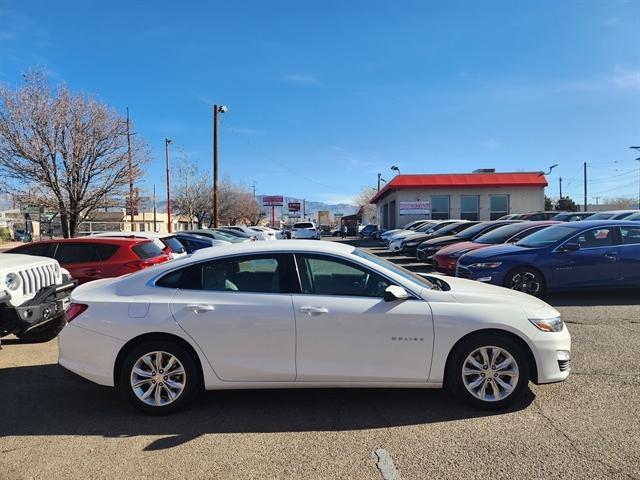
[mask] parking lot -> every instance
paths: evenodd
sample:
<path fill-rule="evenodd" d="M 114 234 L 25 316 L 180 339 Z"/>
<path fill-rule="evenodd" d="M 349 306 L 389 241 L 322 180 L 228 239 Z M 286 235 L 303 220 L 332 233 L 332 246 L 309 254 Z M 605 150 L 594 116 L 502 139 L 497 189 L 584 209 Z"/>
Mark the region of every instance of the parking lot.
<path fill-rule="evenodd" d="M 111 389 L 97 386 L 57 367 L 57 343 L 23 344 L 11 339 L 4 340 L 0 352 L 0 478 L 313 478 L 388 479 L 476 478 L 640 478 L 640 421 L 636 411 L 640 401 L 640 367 L 636 358 L 640 349 L 640 302 L 637 291 L 624 292 L 590 292 L 549 296 L 546 300 L 560 310 L 573 336 L 573 373 L 565 383 L 535 387 L 519 405 L 507 412 L 491 413 L 473 410 L 453 400 L 445 390 L 318 390 L 206 392 L 192 408 L 168 417 L 147 417 L 135 411 Z M 428 270 L 411 258 L 383 255 L 415 271 Z M 384 254 L 373 241 L 352 241 L 377 254 Z"/>

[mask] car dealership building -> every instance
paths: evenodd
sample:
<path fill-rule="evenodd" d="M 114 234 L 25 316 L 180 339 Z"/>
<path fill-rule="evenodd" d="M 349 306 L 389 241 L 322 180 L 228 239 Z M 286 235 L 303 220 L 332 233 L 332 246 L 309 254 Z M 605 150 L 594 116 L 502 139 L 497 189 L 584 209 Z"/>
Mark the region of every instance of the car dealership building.
<path fill-rule="evenodd" d="M 492 169 L 482 169 L 469 174 L 402 174 L 395 177 L 376 193 L 369 203 L 377 205 L 379 222 L 382 228 L 396 228 L 411 221 L 427 218 L 439 219 L 493 220 L 510 213 L 521 213 L 544 210 L 544 189 L 548 184 L 542 172 L 509 172 L 497 173 Z"/>

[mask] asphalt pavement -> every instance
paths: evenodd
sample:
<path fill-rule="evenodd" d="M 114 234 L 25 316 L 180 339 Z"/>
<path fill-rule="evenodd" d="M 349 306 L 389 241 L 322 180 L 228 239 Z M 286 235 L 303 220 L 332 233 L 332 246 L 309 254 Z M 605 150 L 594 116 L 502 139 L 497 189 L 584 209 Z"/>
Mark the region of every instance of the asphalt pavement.
<path fill-rule="evenodd" d="M 114 390 L 89 383 L 56 365 L 57 343 L 21 344 L 15 339 L 4 340 L 0 354 L 0 479 L 103 479 L 122 478 L 203 479 L 207 478 L 360 479 L 436 479 L 503 478 L 640 479 L 640 422 L 637 410 L 640 403 L 640 296 L 638 291 L 622 293 L 593 292 L 549 297 L 547 301 L 560 309 L 573 337 L 573 373 L 565 383 L 539 386 L 532 385 L 522 401 L 509 411 L 489 413 L 471 409 L 455 400 L 444 390 L 273 390 L 207 392 L 189 409 L 167 417 L 149 417 L 134 411 Z M 405 259 L 404 264 L 416 269 L 425 268 Z"/>

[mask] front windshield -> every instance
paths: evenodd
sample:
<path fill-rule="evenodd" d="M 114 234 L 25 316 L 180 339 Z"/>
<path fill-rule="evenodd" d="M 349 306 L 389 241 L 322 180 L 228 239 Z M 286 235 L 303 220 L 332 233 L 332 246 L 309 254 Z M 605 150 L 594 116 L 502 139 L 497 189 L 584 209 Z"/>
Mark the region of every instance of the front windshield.
<path fill-rule="evenodd" d="M 438 234 L 445 234 L 448 232 L 455 231 L 459 231 L 456 229 L 459 229 L 461 225 L 459 222 L 455 222 L 457 223 L 452 223 L 444 224 L 439 228 L 437 229 Z"/>
<path fill-rule="evenodd" d="M 430 222 L 422 225 L 415 229 L 415 231 L 421 233 L 425 233 L 433 230 L 433 228 L 438 224 L 435 224 Z"/>
<path fill-rule="evenodd" d="M 562 225 L 558 226 L 552 226 L 534 233 L 516 243 L 516 245 L 528 248 L 541 248 L 553 245 L 567 237 L 576 233 L 579 229 L 567 226 Z"/>
<path fill-rule="evenodd" d="M 591 220 L 605 220 L 610 218 L 615 214 L 611 213 L 597 213 L 599 214 L 595 214 L 588 218 Z"/>
<path fill-rule="evenodd" d="M 487 229 L 490 224 L 480 223 L 475 225 L 464 230 L 456 235 L 456 237 L 464 239 L 471 239 L 483 231 Z"/>
<path fill-rule="evenodd" d="M 474 240 L 475 243 L 488 244 L 500 244 L 506 242 L 510 238 L 528 227 L 527 224 L 515 223 L 517 224 L 510 224 L 502 226 L 480 236 Z"/>
<path fill-rule="evenodd" d="M 391 271 L 416 285 L 421 288 L 434 289 L 434 284 L 427 279 L 416 274 L 408 270 L 398 266 L 380 257 L 371 254 L 356 247 L 352 253 L 354 255 L 366 259 L 387 270 Z"/>

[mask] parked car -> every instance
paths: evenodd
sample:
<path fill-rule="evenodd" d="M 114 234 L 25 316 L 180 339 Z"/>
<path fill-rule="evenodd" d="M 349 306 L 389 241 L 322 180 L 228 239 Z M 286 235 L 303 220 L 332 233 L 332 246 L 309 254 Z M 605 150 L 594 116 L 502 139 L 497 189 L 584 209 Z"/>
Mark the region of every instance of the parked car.
<path fill-rule="evenodd" d="M 14 229 L 13 232 L 13 237 L 14 241 L 19 241 L 17 242 L 23 241 L 26 233 L 27 232 L 23 229 Z"/>
<path fill-rule="evenodd" d="M 432 261 L 434 269 L 438 272 L 454 276 L 457 263 L 459 258 L 466 253 L 492 245 L 508 243 L 514 243 L 537 231 L 559 223 L 558 221 L 539 221 L 537 222 L 520 222 L 501 226 L 481 235 L 474 240 L 455 243 L 440 249 L 433 257 Z"/>
<path fill-rule="evenodd" d="M 595 213 L 588 219 L 593 220 L 621 220 L 625 219 L 630 216 L 635 214 L 640 213 L 640 210 L 615 210 L 613 211 L 608 211 Z"/>
<path fill-rule="evenodd" d="M 132 238 L 147 239 L 153 241 L 161 250 L 172 258 L 177 258 L 186 255 L 186 252 L 183 245 L 177 240 L 174 234 L 165 234 L 153 232 L 124 232 L 112 231 L 110 232 L 103 232 L 90 234 L 93 237 L 115 237 Z"/>
<path fill-rule="evenodd" d="M 98 384 L 117 387 L 136 407 L 154 414 L 168 413 L 188 404 L 200 390 L 239 388 L 379 387 L 440 388 L 446 383 L 460 398 L 479 408 L 504 408 L 517 401 L 530 380 L 540 384 L 565 380 L 570 372 L 570 335 L 557 310 L 540 300 L 522 293 L 455 278 L 422 277 L 366 252 L 337 242 L 290 241 L 230 245 L 222 249 L 208 249 L 138 274 L 79 287 L 73 292 L 68 323 L 59 336 L 59 364 Z M 130 313 L 139 298 L 147 308 Z"/>
<path fill-rule="evenodd" d="M 247 236 L 251 236 L 255 237 L 255 240 L 264 241 L 269 239 L 266 233 L 261 231 L 257 231 L 246 226 L 242 225 L 235 225 L 233 226 L 226 226 L 220 227 L 221 230 L 228 231 L 233 231 L 246 234 Z"/>
<path fill-rule="evenodd" d="M 432 257 L 442 248 L 449 245 L 465 241 L 471 241 L 484 234 L 496 228 L 512 223 L 520 222 L 516 220 L 506 220 L 502 221 L 487 221 L 478 223 L 470 227 L 455 235 L 448 235 L 424 241 L 418 245 L 416 252 L 417 259 L 428 263 L 432 262 Z"/>
<path fill-rule="evenodd" d="M 388 246 L 395 241 L 406 237 L 413 234 L 426 233 L 432 232 L 447 225 L 443 221 L 429 220 L 416 225 L 409 229 L 398 229 L 391 233 L 387 232 L 385 235 L 381 236 L 381 239 L 386 242 L 387 247 Z"/>
<path fill-rule="evenodd" d="M 225 241 L 231 243 L 239 243 L 251 241 L 250 237 L 244 235 L 237 232 L 226 232 L 214 229 L 202 229 L 198 230 L 192 230 L 184 231 L 184 233 L 193 234 L 210 238 L 214 240 Z"/>
<path fill-rule="evenodd" d="M 368 238 L 374 238 L 374 237 L 378 230 L 378 226 L 374 224 L 368 224 L 363 227 L 361 231 L 360 229 L 359 235 L 361 239 Z"/>
<path fill-rule="evenodd" d="M 540 221 L 552 219 L 559 214 L 565 212 L 553 211 L 540 211 L 536 212 L 531 212 L 518 215 L 512 219 L 519 220 Z"/>
<path fill-rule="evenodd" d="M 0 253 L 0 337 L 13 334 L 25 342 L 44 342 L 55 338 L 65 324 L 64 311 L 70 302 L 70 294 L 76 284 L 67 271 L 61 268 L 57 261 L 49 258 L 10 253 Z"/>
<path fill-rule="evenodd" d="M 498 218 L 497 220 L 511 220 L 518 219 L 519 216 L 523 214 L 514 213 L 512 214 L 508 214 Z"/>
<path fill-rule="evenodd" d="M 529 294 L 539 296 L 547 291 L 592 288 L 619 288 L 627 286 L 640 287 L 640 225 L 634 222 L 599 220 L 586 220 L 555 225 L 535 233 L 512 245 L 498 245 L 464 254 L 458 261 L 456 276 L 473 279 L 522 291 Z"/>
<path fill-rule="evenodd" d="M 416 256 L 418 246 L 424 241 L 445 236 L 456 235 L 478 223 L 465 220 L 447 224 L 443 227 L 429 233 L 412 235 L 400 241 L 398 252 L 407 256 Z"/>
<path fill-rule="evenodd" d="M 220 232 L 250 241 L 266 240 L 265 236 L 259 232 L 251 231 L 252 230 L 247 231 L 235 229 L 228 227 L 218 227 L 213 230 Z"/>
<path fill-rule="evenodd" d="M 79 238 L 42 241 L 16 247 L 7 251 L 11 253 L 18 253 L 52 258 L 58 261 L 61 266 L 69 271 L 72 277 L 82 284 L 94 280 L 119 276 L 137 271 L 170 260 L 170 256 L 166 254 L 152 241 L 147 239 L 90 236 Z"/>
<path fill-rule="evenodd" d="M 320 234 L 314 223 L 309 221 L 303 222 L 298 222 L 293 225 L 292 230 L 292 239 L 320 239 Z"/>
<path fill-rule="evenodd" d="M 565 212 L 561 213 L 552 218 L 552 220 L 567 222 L 580 221 L 584 220 L 594 215 L 594 212 Z"/>
<path fill-rule="evenodd" d="M 183 246 L 187 254 L 190 254 L 203 248 L 210 248 L 214 246 L 218 246 L 231 244 L 231 242 L 223 240 L 218 240 L 205 236 L 182 232 L 178 232 L 174 235 Z"/>
<path fill-rule="evenodd" d="M 421 226 L 426 223 L 432 223 L 436 222 L 426 219 L 421 219 L 423 220 L 418 220 L 410 222 L 399 228 L 392 229 L 388 229 L 380 236 L 381 240 L 386 241 L 392 235 L 400 231 L 415 230 Z"/>
<path fill-rule="evenodd" d="M 625 218 L 625 221 L 640 221 L 640 212 L 631 215 Z"/>
<path fill-rule="evenodd" d="M 264 233 L 267 237 L 268 240 L 275 240 L 286 239 L 286 234 L 280 230 L 277 230 L 269 227 L 257 226 L 250 226 L 249 229 Z"/>

